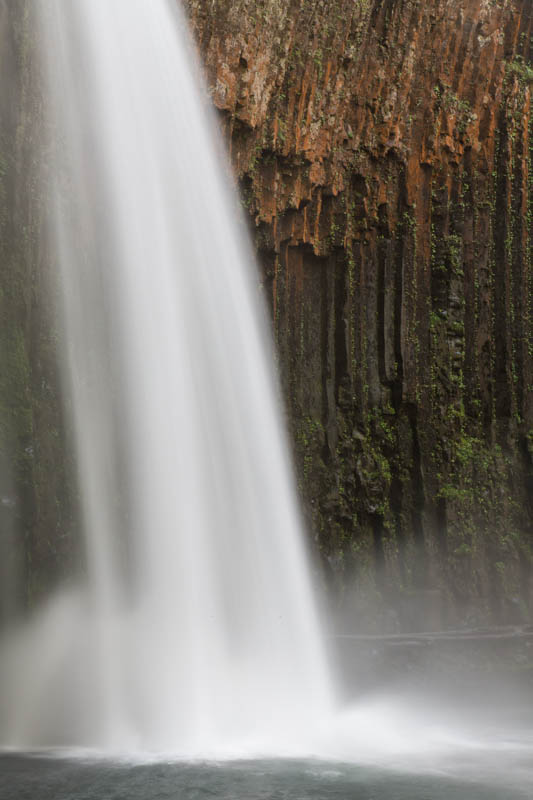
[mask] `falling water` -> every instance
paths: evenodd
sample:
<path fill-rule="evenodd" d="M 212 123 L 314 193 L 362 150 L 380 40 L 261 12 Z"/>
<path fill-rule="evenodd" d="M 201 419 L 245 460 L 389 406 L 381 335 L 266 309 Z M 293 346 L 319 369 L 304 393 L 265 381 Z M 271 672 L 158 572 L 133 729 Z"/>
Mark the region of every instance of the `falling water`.
<path fill-rule="evenodd" d="M 86 547 L 86 574 L 77 587 L 58 597 L 11 644 L 12 660 L 3 681 L 3 741 L 19 746 L 81 744 L 116 750 L 161 749 L 187 753 L 214 753 L 238 746 L 272 749 L 316 723 L 329 709 L 329 684 L 275 392 L 253 258 L 237 224 L 236 199 L 228 188 L 179 12 L 173 0 L 36 0 L 52 145 L 47 167 L 52 173 L 49 186 L 50 226 L 60 280 L 65 338 L 64 368 L 75 436 Z"/>

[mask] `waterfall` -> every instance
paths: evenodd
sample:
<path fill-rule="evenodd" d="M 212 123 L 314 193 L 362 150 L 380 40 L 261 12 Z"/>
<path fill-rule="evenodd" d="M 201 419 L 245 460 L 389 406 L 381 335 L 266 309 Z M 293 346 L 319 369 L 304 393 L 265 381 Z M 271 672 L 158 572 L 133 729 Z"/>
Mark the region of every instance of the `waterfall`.
<path fill-rule="evenodd" d="M 51 143 L 47 151 L 49 227 L 57 268 L 61 317 L 65 333 L 63 353 L 64 382 L 75 440 L 86 556 L 84 573 L 11 639 L 0 685 L 0 742 L 17 746 L 86 745 L 110 751 L 157 750 L 200 755 L 250 747 L 271 751 L 315 725 L 329 712 L 331 690 L 272 369 L 273 361 L 252 252 L 238 222 L 237 199 L 232 192 L 180 11 L 172 0 L 35 0 Z"/>

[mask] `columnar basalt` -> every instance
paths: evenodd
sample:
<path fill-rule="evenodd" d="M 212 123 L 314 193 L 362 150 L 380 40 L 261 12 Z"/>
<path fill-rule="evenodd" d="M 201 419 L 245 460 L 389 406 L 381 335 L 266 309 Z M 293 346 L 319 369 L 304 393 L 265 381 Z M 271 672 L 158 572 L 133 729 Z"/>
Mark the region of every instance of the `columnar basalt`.
<path fill-rule="evenodd" d="M 359 616 L 395 627 L 529 619 L 531 608 L 533 401 L 533 272 L 531 267 L 533 10 L 530 0 L 186 0 L 206 69 L 210 93 L 222 120 L 264 273 L 264 285 L 270 297 L 301 487 L 309 521 L 347 617 L 351 617 L 350 589 L 356 587 Z M 364 614 L 363 594 L 372 613 Z"/>
<path fill-rule="evenodd" d="M 522 621 L 530 618 L 532 605 L 533 433 L 533 269 L 532 265 L 533 5 L 526 0 L 185 0 L 246 206 L 272 312 L 300 484 L 309 526 L 348 627 L 377 625 L 391 629 L 465 623 Z M 43 114 L 25 3 L 0 2 L 1 88 L 4 113 L 0 122 L 0 225 L 3 274 L 0 297 L 0 514 L 2 524 L 0 614 L 12 615 L 10 579 L 18 568 L 27 591 L 24 605 L 34 605 L 76 553 L 75 491 L 56 374 L 56 335 L 52 324 L 47 251 L 38 189 L 36 123 Z"/>

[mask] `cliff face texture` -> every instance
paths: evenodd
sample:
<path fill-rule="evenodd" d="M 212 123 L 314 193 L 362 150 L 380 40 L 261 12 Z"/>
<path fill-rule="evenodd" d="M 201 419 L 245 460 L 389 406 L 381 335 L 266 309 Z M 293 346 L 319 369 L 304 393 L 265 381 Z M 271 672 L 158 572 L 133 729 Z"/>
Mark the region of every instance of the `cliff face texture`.
<path fill-rule="evenodd" d="M 271 307 L 305 514 L 345 629 L 380 627 L 388 630 L 529 620 L 533 604 L 533 274 L 532 269 L 533 4 L 527 0 L 184 0 L 206 70 L 211 95 L 225 133 L 264 274 L 264 288 Z M 27 589 L 25 605 L 33 605 L 75 554 L 75 495 L 60 406 L 47 253 L 35 166 L 35 121 L 41 113 L 25 4 L 0 0 L 0 156 L 0 622 L 17 571 Z"/>
<path fill-rule="evenodd" d="M 532 269 L 533 5 L 526 0 L 187 0 L 188 10 L 249 215 L 271 305 L 301 487 L 309 523 L 346 622 L 353 626 L 376 623 L 392 628 L 528 620 L 532 608 L 533 432 L 533 273 Z"/>

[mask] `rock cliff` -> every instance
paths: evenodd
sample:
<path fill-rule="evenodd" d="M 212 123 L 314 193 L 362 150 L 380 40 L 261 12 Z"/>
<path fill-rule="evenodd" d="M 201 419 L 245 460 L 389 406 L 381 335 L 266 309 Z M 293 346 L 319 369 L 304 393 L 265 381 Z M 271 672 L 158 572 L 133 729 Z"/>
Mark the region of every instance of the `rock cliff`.
<path fill-rule="evenodd" d="M 309 530 L 322 559 L 344 626 L 395 630 L 530 620 L 533 601 L 533 270 L 532 266 L 533 4 L 522 0 L 184 0 L 204 63 L 210 92 L 225 133 L 262 269 L 264 290 L 271 307 L 299 479 Z M 0 301 L 0 608 L 6 609 L 10 578 L 19 569 L 27 586 L 26 605 L 32 605 L 75 556 L 75 496 L 56 372 L 56 342 L 47 277 L 49 266 L 35 166 L 35 121 L 42 114 L 24 3 L 0 2 L 1 105 L 0 132 L 0 247 L 2 270 Z"/>
<path fill-rule="evenodd" d="M 272 312 L 302 492 L 308 519 L 346 619 L 353 627 L 355 615 L 393 628 L 465 622 L 527 620 L 533 599 L 531 573 L 533 490 L 533 367 L 532 174 L 533 5 L 527 0 L 190 0 L 187 7 L 248 211 Z"/>

